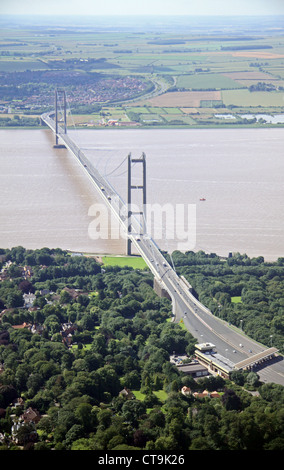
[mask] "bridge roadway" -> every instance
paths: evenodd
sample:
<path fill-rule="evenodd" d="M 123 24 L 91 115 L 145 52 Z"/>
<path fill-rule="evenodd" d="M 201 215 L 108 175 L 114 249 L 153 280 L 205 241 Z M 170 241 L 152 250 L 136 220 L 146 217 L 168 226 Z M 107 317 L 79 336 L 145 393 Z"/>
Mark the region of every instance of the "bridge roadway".
<path fill-rule="evenodd" d="M 250 357 L 264 352 L 267 348 L 244 335 L 242 331 L 217 318 L 202 304 L 193 296 L 188 287 L 176 273 L 163 256 L 154 240 L 146 233 L 142 233 L 142 227 L 138 221 L 132 216 L 132 232 L 127 234 L 127 206 L 115 190 L 100 174 L 92 165 L 81 150 L 58 125 L 58 136 L 73 155 L 94 184 L 102 199 L 115 216 L 124 231 L 145 261 L 158 282 L 169 294 L 172 300 L 175 321 L 179 322 L 182 318 L 186 327 L 199 343 L 207 342 L 215 344 L 217 352 L 233 364 L 241 363 Z M 284 386 L 284 362 L 281 355 L 273 360 L 259 366 L 257 370 L 261 381 L 277 383 Z M 55 134 L 55 123 L 50 114 L 43 114 L 41 118 L 51 129 Z"/>

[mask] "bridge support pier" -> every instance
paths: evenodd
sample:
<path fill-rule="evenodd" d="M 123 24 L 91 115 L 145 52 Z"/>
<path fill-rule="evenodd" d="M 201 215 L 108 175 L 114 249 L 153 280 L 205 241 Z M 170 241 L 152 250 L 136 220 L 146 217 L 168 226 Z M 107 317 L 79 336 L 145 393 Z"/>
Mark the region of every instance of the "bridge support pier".
<path fill-rule="evenodd" d="M 55 132 L 56 142 L 54 146 L 54 148 L 66 148 L 66 146 L 58 143 L 59 138 L 58 134 L 59 126 L 58 124 L 59 120 L 58 118 L 60 97 L 63 97 L 63 116 L 62 116 L 64 124 L 64 134 L 67 134 L 67 130 L 66 107 L 66 94 L 64 89 L 58 88 L 55 91 L 55 123 L 56 127 Z"/>
<path fill-rule="evenodd" d="M 137 214 L 142 215 L 143 219 L 143 225 L 145 225 L 145 217 L 146 195 L 146 157 L 144 151 L 140 159 L 133 159 L 129 153 L 128 158 L 128 195 L 127 199 L 128 215 L 128 234 L 130 235 L 132 231 L 132 215 Z M 131 207 L 132 201 L 132 190 L 137 189 L 142 190 L 142 195 L 143 210 L 139 212 L 133 212 Z M 134 163 L 142 163 L 142 184 L 137 186 L 138 185 L 132 185 L 132 173 L 131 164 Z M 129 237 L 127 240 L 127 255 L 131 256 L 132 252 L 131 251 L 131 245 L 132 243 Z M 145 233 L 144 229 L 142 233 Z"/>
<path fill-rule="evenodd" d="M 154 276 L 154 290 L 158 296 L 162 298 L 164 297 L 170 299 L 168 300 L 172 300 L 170 295 L 167 290 L 163 287 L 162 286 L 158 280 Z"/>

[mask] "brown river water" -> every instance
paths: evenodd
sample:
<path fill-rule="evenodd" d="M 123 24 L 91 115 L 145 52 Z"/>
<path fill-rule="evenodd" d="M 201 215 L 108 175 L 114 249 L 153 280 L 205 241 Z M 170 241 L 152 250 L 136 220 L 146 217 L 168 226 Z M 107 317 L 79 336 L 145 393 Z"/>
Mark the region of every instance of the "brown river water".
<path fill-rule="evenodd" d="M 194 246 L 188 246 L 195 251 L 202 250 L 224 256 L 231 252 L 246 253 L 250 256 L 261 256 L 272 261 L 284 255 L 284 158 L 283 151 L 284 129 L 274 129 L 216 129 L 168 130 L 162 129 L 140 130 L 113 129 L 91 130 L 73 130 L 67 132 L 103 176 L 105 175 L 121 196 L 126 200 L 127 178 L 127 156 L 130 152 L 133 158 L 139 158 L 143 151 L 146 155 L 147 167 L 147 204 L 171 205 L 184 204 L 195 208 L 196 218 Z M 46 127 L 39 130 L 0 130 L 1 207 L 0 214 L 0 248 L 6 248 L 21 245 L 27 248 L 56 247 L 80 252 L 124 254 L 126 245 L 123 239 L 94 239 L 90 236 L 89 227 L 94 217 L 88 215 L 91 206 L 103 203 L 96 189 L 68 150 L 54 148 L 54 135 Z M 156 241 L 161 248 L 171 252 L 179 247 L 177 241 L 166 235 Z M 133 180 L 139 182 L 139 165 L 136 165 Z"/>

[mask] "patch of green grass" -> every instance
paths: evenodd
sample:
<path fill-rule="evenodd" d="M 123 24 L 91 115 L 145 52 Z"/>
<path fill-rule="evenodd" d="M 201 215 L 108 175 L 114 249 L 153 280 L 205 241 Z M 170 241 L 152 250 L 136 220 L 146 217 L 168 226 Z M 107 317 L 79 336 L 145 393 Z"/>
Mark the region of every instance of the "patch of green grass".
<path fill-rule="evenodd" d="M 235 297 L 231 297 L 231 302 L 235 303 L 239 303 L 242 302 L 241 297 L 242 296 L 233 296 Z"/>
<path fill-rule="evenodd" d="M 163 111 L 168 114 L 183 114 L 183 112 L 178 108 L 175 107 L 171 108 L 165 107 L 161 109 L 163 110 Z"/>
<path fill-rule="evenodd" d="M 143 258 L 138 256 L 104 256 L 102 257 L 103 263 L 104 265 L 109 266 L 118 266 L 123 267 L 125 266 L 132 267 L 135 269 L 143 269 L 148 266 L 147 265 Z"/>
<path fill-rule="evenodd" d="M 161 402 L 165 402 L 168 397 L 168 393 L 163 390 L 159 390 L 157 391 L 153 391 L 153 392 Z M 144 401 L 144 400 L 146 397 L 147 396 L 139 391 L 132 391 L 132 392 L 137 400 Z"/>
<path fill-rule="evenodd" d="M 90 297 L 94 297 L 98 296 L 98 292 L 96 291 L 92 291 L 94 292 L 90 292 L 89 295 Z"/>
<path fill-rule="evenodd" d="M 38 61 L 24 60 L 0 60 L 0 71 L 3 72 L 24 72 L 28 70 L 44 70 L 49 69 L 47 65 Z"/>
<path fill-rule="evenodd" d="M 188 328 L 185 327 L 183 319 L 181 319 L 178 324 L 181 328 L 186 330 Z"/>
<path fill-rule="evenodd" d="M 221 74 L 212 74 L 204 73 L 206 74 L 183 75 L 178 78 L 177 82 L 177 86 L 181 88 L 192 89 L 230 89 L 241 88 L 244 86 L 237 82 L 232 79 Z"/>
<path fill-rule="evenodd" d="M 168 394 L 163 390 L 158 390 L 160 391 L 155 391 L 153 392 L 161 402 L 165 402 L 167 400 Z"/>
<path fill-rule="evenodd" d="M 90 350 L 92 345 L 92 343 L 88 344 L 83 344 L 83 349 L 86 350 Z M 74 350 L 78 349 L 78 344 L 73 344 L 71 349 Z"/>
<path fill-rule="evenodd" d="M 249 107 L 247 106 L 258 107 L 263 107 L 272 106 L 279 107 L 283 106 L 284 102 L 284 92 L 266 92 L 262 91 L 256 92 L 251 92 L 247 89 L 242 89 L 240 90 L 226 90 L 222 91 L 222 98 L 225 106 L 233 105 L 238 106 L 242 106 Z"/>
<path fill-rule="evenodd" d="M 161 117 L 157 114 L 141 114 L 140 116 L 140 120 L 144 122 L 161 122 L 163 121 Z"/>
<path fill-rule="evenodd" d="M 132 392 L 137 400 L 141 401 L 145 401 L 144 400 L 146 396 L 146 395 L 142 393 L 139 391 L 132 391 Z"/>
<path fill-rule="evenodd" d="M 159 107 L 149 107 L 148 109 L 149 113 L 156 114 L 162 114 L 164 111 L 164 109 Z"/>

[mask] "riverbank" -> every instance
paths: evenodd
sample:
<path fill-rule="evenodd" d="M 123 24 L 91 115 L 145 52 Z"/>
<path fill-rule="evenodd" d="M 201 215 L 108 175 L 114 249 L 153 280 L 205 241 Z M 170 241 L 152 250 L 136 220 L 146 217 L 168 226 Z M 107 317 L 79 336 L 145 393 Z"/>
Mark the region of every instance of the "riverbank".
<path fill-rule="evenodd" d="M 179 124 L 175 125 L 167 124 L 169 125 L 163 124 L 141 125 L 137 126 L 137 124 L 125 126 L 99 125 L 98 126 L 92 125 L 93 126 L 85 125 L 79 126 L 75 128 L 74 126 L 67 126 L 67 131 L 76 129 L 77 130 L 114 130 L 121 131 L 134 130 L 165 129 L 173 130 L 180 129 L 251 129 L 267 129 L 272 128 L 277 129 L 284 128 L 284 123 L 272 124 L 274 123 L 265 123 L 239 124 L 241 123 L 236 124 L 228 122 L 216 122 L 211 124 Z M 15 125 L 15 126 L 9 125 L 11 126 L 0 126 L 0 129 L 7 130 L 11 129 L 12 130 L 39 130 L 46 127 L 42 125 L 28 126 Z"/>

